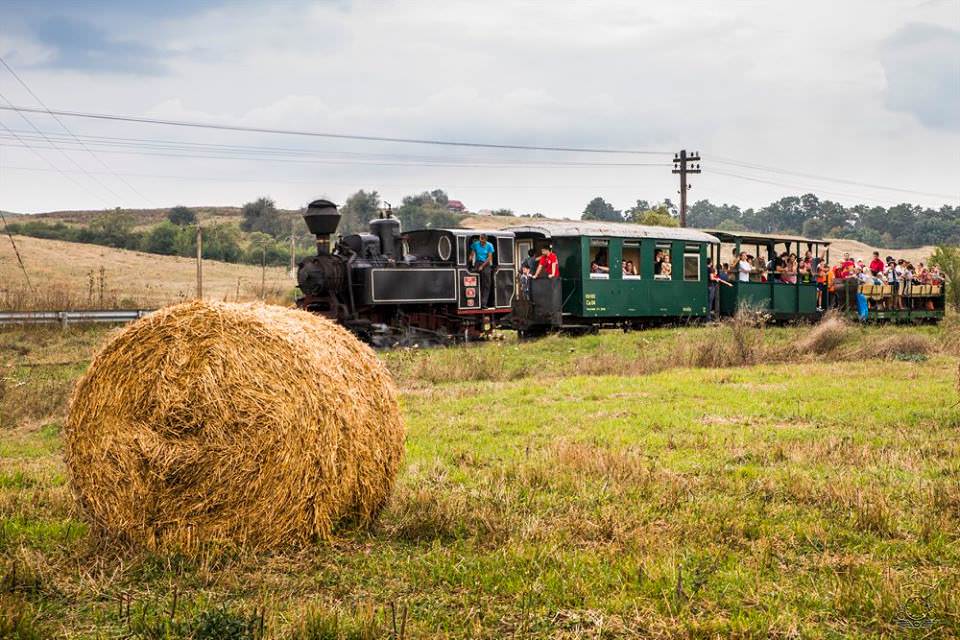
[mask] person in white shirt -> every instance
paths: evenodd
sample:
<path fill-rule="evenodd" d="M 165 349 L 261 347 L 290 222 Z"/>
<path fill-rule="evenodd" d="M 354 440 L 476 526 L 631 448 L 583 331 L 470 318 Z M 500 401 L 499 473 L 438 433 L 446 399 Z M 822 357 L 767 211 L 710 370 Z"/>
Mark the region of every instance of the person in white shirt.
<path fill-rule="evenodd" d="M 750 275 L 752 271 L 752 266 L 748 260 L 746 252 L 741 252 L 739 257 L 738 268 L 738 282 L 750 282 Z"/>

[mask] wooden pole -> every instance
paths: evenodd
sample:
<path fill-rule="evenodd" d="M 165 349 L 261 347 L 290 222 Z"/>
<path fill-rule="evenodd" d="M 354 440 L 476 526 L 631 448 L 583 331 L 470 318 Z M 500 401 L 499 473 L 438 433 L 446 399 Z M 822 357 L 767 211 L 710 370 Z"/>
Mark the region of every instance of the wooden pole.
<path fill-rule="evenodd" d="M 196 240 L 196 295 L 198 299 L 203 300 L 202 256 L 202 232 L 201 227 L 198 223 L 197 227 Z"/>
<path fill-rule="evenodd" d="M 288 277 L 294 277 L 296 271 L 295 234 L 294 236 L 295 220 L 291 222 L 290 249 L 290 262 L 289 266 Z"/>
<path fill-rule="evenodd" d="M 265 244 L 262 248 L 262 272 L 261 285 L 260 296 L 261 300 L 265 300 L 265 261 L 266 247 Z"/>

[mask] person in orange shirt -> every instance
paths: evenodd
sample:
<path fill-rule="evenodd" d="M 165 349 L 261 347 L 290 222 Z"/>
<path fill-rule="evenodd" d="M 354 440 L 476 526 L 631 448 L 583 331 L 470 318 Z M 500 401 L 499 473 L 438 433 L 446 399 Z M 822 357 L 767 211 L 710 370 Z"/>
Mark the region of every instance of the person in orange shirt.
<path fill-rule="evenodd" d="M 835 293 L 835 279 L 837 276 L 836 269 L 827 268 L 825 277 L 826 281 L 826 288 L 827 292 L 826 305 L 821 306 L 829 306 L 832 295 Z"/>
<path fill-rule="evenodd" d="M 830 270 L 827 268 L 824 262 L 820 262 L 817 267 L 816 277 L 817 289 L 817 307 L 818 311 L 823 311 L 823 302 L 827 286 L 828 274 Z"/>

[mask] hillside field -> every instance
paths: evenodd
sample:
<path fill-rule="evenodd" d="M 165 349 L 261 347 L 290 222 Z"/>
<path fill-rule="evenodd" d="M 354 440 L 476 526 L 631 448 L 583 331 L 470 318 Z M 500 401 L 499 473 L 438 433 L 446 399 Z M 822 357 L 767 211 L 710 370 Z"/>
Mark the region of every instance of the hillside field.
<path fill-rule="evenodd" d="M 196 262 L 190 258 L 167 256 L 86 244 L 19 236 L 14 236 L 35 292 L 29 290 L 7 237 L 0 238 L 0 308 L 101 308 L 124 307 L 152 308 L 194 297 L 196 289 Z M 204 260 L 204 298 L 218 300 L 251 300 L 259 297 L 261 286 L 261 267 Z M 284 268 L 267 267 L 265 293 L 268 299 L 288 302 L 292 300 L 295 281 Z M 99 295 L 102 277 L 104 296 Z"/>
<path fill-rule="evenodd" d="M 295 553 L 255 555 L 211 546 L 197 556 L 118 551 L 94 543 L 73 505 L 60 444 L 66 397 L 110 329 L 3 330 L 0 335 L 0 634 L 4 638 L 391 638 L 467 638 L 943 638 L 960 636 L 960 327 L 955 317 L 939 328 L 846 327 L 834 335 L 806 327 L 756 329 L 734 324 L 516 342 L 512 337 L 475 347 L 381 352 L 399 386 L 408 433 L 406 457 L 393 498 L 377 525 Z"/>

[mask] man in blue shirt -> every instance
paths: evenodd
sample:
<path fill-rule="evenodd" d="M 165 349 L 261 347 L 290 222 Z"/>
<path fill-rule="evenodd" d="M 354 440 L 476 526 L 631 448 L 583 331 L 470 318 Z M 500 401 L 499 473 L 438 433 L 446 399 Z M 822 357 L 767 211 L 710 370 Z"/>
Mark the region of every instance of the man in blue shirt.
<path fill-rule="evenodd" d="M 494 251 L 492 243 L 488 242 L 484 233 L 481 233 L 478 239 L 471 244 L 470 251 L 470 261 L 474 266 L 475 270 L 479 273 L 480 287 L 480 308 L 489 308 L 493 306 L 492 301 L 492 278 Z"/>

